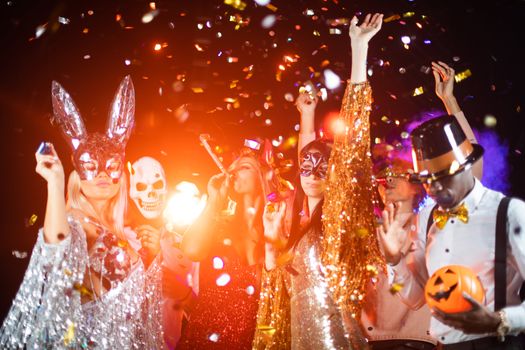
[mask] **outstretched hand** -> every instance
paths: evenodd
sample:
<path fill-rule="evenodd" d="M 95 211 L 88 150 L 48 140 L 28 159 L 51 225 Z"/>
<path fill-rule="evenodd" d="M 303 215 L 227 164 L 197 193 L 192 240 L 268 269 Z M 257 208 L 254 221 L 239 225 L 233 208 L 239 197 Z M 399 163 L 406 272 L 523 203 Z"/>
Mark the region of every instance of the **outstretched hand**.
<path fill-rule="evenodd" d="M 463 296 L 472 306 L 471 310 L 465 312 L 455 313 L 446 313 L 436 308 L 431 308 L 432 315 L 441 322 L 451 327 L 459 330 L 467 334 L 476 334 L 495 333 L 500 322 L 500 316 L 495 312 L 491 311 L 486 307 L 475 300 L 471 296 L 464 292 L 463 291 Z"/>
<path fill-rule="evenodd" d="M 409 212 L 407 213 L 402 213 L 397 210 L 393 203 L 387 205 L 382 213 L 382 223 L 377 230 L 380 247 L 384 255 L 386 262 L 395 266 L 400 261 L 403 247 L 407 244 L 408 235 L 408 231 L 405 227 L 409 220 L 413 214 Z"/>
<path fill-rule="evenodd" d="M 358 20 L 356 16 L 353 17 L 350 24 L 349 34 L 351 39 L 352 45 L 359 44 L 367 44 L 376 33 L 381 29 L 383 18 L 383 14 L 376 13 L 373 15 L 367 14 L 363 22 L 358 26 Z"/>
<path fill-rule="evenodd" d="M 318 98 L 317 96 L 313 96 L 309 93 L 307 92 L 303 92 L 301 93 L 300 93 L 295 102 L 295 104 L 298 110 L 301 114 L 301 116 L 309 115 L 313 115 L 318 102 Z"/>
<path fill-rule="evenodd" d="M 453 92 L 455 72 L 453 68 L 442 62 L 438 61 L 439 62 L 432 62 L 432 69 L 435 81 L 435 91 L 437 96 L 442 100 L 444 100 L 453 97 Z"/>

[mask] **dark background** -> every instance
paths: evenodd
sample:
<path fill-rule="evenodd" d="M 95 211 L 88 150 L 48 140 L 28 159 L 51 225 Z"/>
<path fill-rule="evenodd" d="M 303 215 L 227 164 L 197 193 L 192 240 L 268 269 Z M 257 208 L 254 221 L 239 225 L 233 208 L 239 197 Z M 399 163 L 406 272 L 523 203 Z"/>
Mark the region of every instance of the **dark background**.
<path fill-rule="evenodd" d="M 433 90 L 433 76 L 424 72 L 432 60 L 444 60 L 459 72 L 470 68 L 473 76 L 455 85 L 455 93 L 470 122 L 476 129 L 491 135 L 485 170 L 498 180 L 489 184 L 514 196 L 525 197 L 524 177 L 525 129 L 523 114 L 524 96 L 523 44 L 525 1 L 424 1 L 420 0 L 356 1 L 309 1 L 273 0 L 276 11 L 247 0 L 244 11 L 219 1 L 185 0 L 155 2 L 158 15 L 149 23 L 142 23 L 141 17 L 151 9 L 148 1 L 71 1 L 3 0 L 0 5 L 0 106 L 2 154 L 2 213 L 0 235 L 0 272 L 3 279 L 0 300 L 0 316 L 5 315 L 23 275 L 29 257 L 18 258 L 31 251 L 38 227 L 42 226 L 45 203 L 45 183 L 34 171 L 34 152 L 42 139 L 53 142 L 66 166 L 66 172 L 70 172 L 69 151 L 57 128 L 50 123 L 51 111 L 50 87 L 52 79 L 59 81 L 73 97 L 82 114 L 89 131 L 103 131 L 110 103 L 121 79 L 128 74 L 132 77 L 136 91 L 136 127 L 127 149 L 128 159 L 132 161 L 143 155 L 153 156 L 163 162 L 172 186 L 183 180 L 193 181 L 204 191 L 207 178 L 218 171 L 197 140 L 200 132 L 210 133 L 226 162 L 246 137 L 288 138 L 295 134 L 294 125 L 298 123 L 298 114 L 293 104 L 283 97 L 288 93 L 297 95 L 298 87 L 308 80 L 321 85 L 323 69 L 330 68 L 344 80 L 349 76 L 349 41 L 346 26 L 339 26 L 342 35 L 330 35 L 327 19 L 351 18 L 354 13 L 383 12 L 390 20 L 370 43 L 369 65 L 373 70 L 374 108 L 372 112 L 373 136 L 395 143 L 411 120 L 442 107 Z M 318 106 L 318 127 L 323 127 L 324 117 L 338 110 L 343 86 L 328 93 L 328 100 Z M 296 55 L 297 61 L 286 66 L 278 82 L 276 75 L 285 55 Z M 261 27 L 262 18 L 274 14 L 277 22 L 269 30 Z M 497 117 L 497 126 L 489 130 L 483 122 L 487 114 Z M 277 148 L 292 160 L 295 150 L 283 144 Z M 400 37 L 411 36 L 409 49 L 404 48 Z M 47 23 L 45 32 L 36 39 L 36 28 Z M 414 89 L 422 85 L 426 93 L 413 97 Z M 183 122 L 178 111 L 189 112 L 189 118 Z M 153 50 L 156 43 L 165 44 L 160 51 Z M 36 222 L 31 225 L 28 218 L 37 214 Z M 238 62 L 227 63 L 229 56 L 238 58 Z M 195 93 L 191 88 L 201 88 L 204 93 Z M 271 119 L 272 126 L 265 125 L 265 119 Z M 246 80 L 250 68 L 253 75 Z"/>

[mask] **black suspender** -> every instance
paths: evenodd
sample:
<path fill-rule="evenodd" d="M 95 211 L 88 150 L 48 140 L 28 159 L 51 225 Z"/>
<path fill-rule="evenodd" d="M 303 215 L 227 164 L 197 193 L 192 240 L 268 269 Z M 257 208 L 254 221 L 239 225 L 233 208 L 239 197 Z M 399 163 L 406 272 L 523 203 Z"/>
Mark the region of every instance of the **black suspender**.
<path fill-rule="evenodd" d="M 496 312 L 506 306 L 506 273 L 507 239 L 507 211 L 511 197 L 504 197 L 500 202 L 497 213 L 496 224 L 495 260 L 495 303 L 494 308 Z"/>
<path fill-rule="evenodd" d="M 436 204 L 435 205 L 432 209 L 430 213 L 430 215 L 427 223 L 426 236 L 427 241 L 428 239 L 428 235 L 430 231 L 430 229 L 434 222 L 433 216 L 435 211 L 438 207 L 440 205 Z M 426 246 L 426 241 L 425 244 Z"/>
<path fill-rule="evenodd" d="M 498 208 L 496 220 L 495 255 L 495 268 L 494 272 L 495 290 L 495 312 L 506 306 L 506 277 L 507 233 L 507 214 L 509 203 L 511 199 L 510 197 L 504 197 L 500 202 Z M 431 227 L 434 221 L 433 216 L 434 211 L 437 209 L 438 205 L 436 204 L 431 211 L 427 224 L 427 229 L 426 233 L 427 239 Z"/>

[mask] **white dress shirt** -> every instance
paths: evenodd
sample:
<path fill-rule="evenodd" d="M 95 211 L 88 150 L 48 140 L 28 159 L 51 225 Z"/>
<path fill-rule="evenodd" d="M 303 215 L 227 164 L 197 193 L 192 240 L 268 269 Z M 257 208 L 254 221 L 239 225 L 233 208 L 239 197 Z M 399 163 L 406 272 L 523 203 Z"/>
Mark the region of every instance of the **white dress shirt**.
<path fill-rule="evenodd" d="M 399 293 L 405 302 L 416 309 L 424 304 L 424 286 L 429 277 L 437 270 L 448 265 L 463 265 L 468 267 L 478 275 L 485 291 L 485 304 L 490 310 L 494 310 L 494 269 L 496 222 L 497 209 L 503 194 L 484 187 L 476 178 L 474 189 L 463 199 L 470 216 L 467 224 L 451 217 L 441 231 L 434 223 L 428 232 L 428 243 L 426 229 L 432 206 L 424 208 L 419 215 L 418 239 L 414 243 L 414 252 L 393 267 L 395 274 L 394 282 L 403 284 L 403 288 Z M 507 276 L 507 305 L 504 309 L 511 327 L 511 335 L 525 330 L 525 303 L 520 303 L 518 292 L 525 275 L 525 202 L 518 199 L 512 199 L 509 205 L 508 211 Z M 432 317 L 430 328 L 431 335 L 441 343 L 450 344 L 497 334 L 467 334 L 447 326 Z"/>

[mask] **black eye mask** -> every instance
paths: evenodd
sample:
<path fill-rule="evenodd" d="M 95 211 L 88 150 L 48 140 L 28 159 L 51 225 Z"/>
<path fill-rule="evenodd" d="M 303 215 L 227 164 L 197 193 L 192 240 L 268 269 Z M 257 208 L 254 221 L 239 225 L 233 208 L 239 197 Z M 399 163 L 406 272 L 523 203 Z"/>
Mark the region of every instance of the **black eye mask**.
<path fill-rule="evenodd" d="M 307 152 L 301 155 L 300 176 L 307 177 L 313 174 L 319 178 L 326 179 L 327 175 L 328 167 L 328 159 L 320 152 Z"/>

